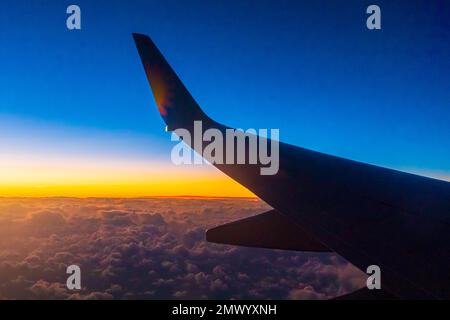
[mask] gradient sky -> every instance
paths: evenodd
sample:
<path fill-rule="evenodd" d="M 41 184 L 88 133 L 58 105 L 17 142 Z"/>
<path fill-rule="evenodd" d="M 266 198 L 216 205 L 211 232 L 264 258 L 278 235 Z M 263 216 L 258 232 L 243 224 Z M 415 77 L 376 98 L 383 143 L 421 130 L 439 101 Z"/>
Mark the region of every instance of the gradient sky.
<path fill-rule="evenodd" d="M 175 167 L 170 161 L 171 142 L 156 107 L 131 36 L 132 31 L 150 35 L 204 110 L 215 119 L 231 126 L 246 128 L 280 128 L 280 140 L 319 151 L 383 166 L 450 180 L 450 7 L 447 1 L 245 1 L 59 1 L 11 0 L 1 4 L 0 21 L 0 195 L 130 196 L 191 194 L 195 195 L 246 196 L 251 194 L 212 167 Z M 367 5 L 377 3 L 382 9 L 382 31 L 368 31 L 365 26 Z M 67 5 L 78 4 L 82 11 L 82 31 L 68 31 L 65 26 Z"/>

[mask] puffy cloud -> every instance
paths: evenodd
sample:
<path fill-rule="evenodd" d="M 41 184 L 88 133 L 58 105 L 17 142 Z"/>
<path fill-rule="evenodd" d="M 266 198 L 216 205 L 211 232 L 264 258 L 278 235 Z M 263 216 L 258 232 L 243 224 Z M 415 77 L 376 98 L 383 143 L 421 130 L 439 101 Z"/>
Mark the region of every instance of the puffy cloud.
<path fill-rule="evenodd" d="M 179 299 L 215 298 L 232 299 L 246 298 L 273 299 L 325 299 L 346 293 L 356 289 L 364 284 L 363 274 L 350 264 L 334 254 L 312 254 L 238 247 L 205 243 L 204 232 L 209 227 L 262 212 L 269 208 L 263 203 L 255 200 L 223 199 L 166 199 L 160 198 L 140 199 L 0 199 L 0 297 L 14 299 Z M 72 264 L 80 265 L 82 273 L 82 289 L 78 291 L 68 290 L 65 285 L 67 277 L 66 268 Z"/>
<path fill-rule="evenodd" d="M 39 280 L 31 286 L 29 290 L 35 298 L 40 299 L 45 299 L 49 298 L 56 299 L 66 299 L 70 297 L 70 295 L 66 287 L 59 283 L 50 283 L 43 280 Z"/>
<path fill-rule="evenodd" d="M 288 297 L 291 299 L 300 300 L 317 300 L 327 298 L 327 296 L 323 294 L 316 291 L 315 290 L 312 286 L 304 286 L 306 287 L 291 290 Z"/>

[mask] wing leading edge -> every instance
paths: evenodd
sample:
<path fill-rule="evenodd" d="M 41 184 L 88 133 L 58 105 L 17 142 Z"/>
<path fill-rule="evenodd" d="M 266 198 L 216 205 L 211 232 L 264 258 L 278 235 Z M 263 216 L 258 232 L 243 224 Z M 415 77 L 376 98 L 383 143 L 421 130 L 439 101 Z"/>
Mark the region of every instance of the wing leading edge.
<path fill-rule="evenodd" d="M 336 252 L 364 271 L 369 265 L 376 264 L 382 269 L 382 289 L 400 298 L 450 298 L 450 222 L 450 183 L 340 158 L 305 149 L 280 142 L 280 168 L 277 174 L 272 176 L 260 175 L 260 164 L 214 164 L 218 169 L 249 189 L 284 216 L 293 221 L 324 247 Z M 222 131 L 228 128 L 212 120 L 204 113 L 151 40 L 147 36 L 134 34 L 134 38 L 158 108 L 169 129 L 183 128 L 192 131 L 194 120 L 202 120 L 205 128 L 215 128 Z M 201 154 L 204 146 L 190 146 Z"/>

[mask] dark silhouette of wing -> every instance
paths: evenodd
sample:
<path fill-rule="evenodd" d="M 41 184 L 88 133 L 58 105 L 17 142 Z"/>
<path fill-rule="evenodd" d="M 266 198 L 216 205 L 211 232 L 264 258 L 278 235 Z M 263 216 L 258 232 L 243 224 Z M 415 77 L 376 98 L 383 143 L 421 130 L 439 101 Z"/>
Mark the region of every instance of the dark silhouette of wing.
<path fill-rule="evenodd" d="M 206 236 L 207 241 L 211 242 L 252 247 L 300 251 L 329 252 L 330 250 L 310 235 L 292 220 L 288 217 L 280 213 L 276 210 L 270 210 L 270 211 L 213 228 L 207 231 Z"/>
<path fill-rule="evenodd" d="M 381 269 L 383 290 L 400 298 L 450 298 L 450 183 L 362 163 L 316 152 L 280 142 L 279 149 L 280 160 L 278 173 L 274 175 L 260 175 L 261 164 L 214 164 L 217 168 L 253 192 L 301 229 L 308 233 L 304 248 L 327 248 L 338 253 L 363 271 L 370 265 L 378 265 Z M 203 129 L 215 128 L 223 132 L 228 128 L 212 120 L 204 113 L 186 89 L 154 44 L 147 36 L 134 34 L 135 41 L 158 107 L 169 130 L 184 128 L 193 133 L 193 122 L 197 120 L 203 122 Z M 238 244 L 236 240 L 230 240 L 233 235 L 232 226 L 236 227 L 235 237 L 242 240 L 243 245 L 257 244 L 256 235 L 270 238 L 270 234 L 255 233 L 248 237 L 238 232 L 245 232 L 245 222 L 257 225 L 258 221 L 246 221 L 211 230 L 209 239 Z M 264 247 L 277 247 L 276 241 L 260 240 Z M 204 144 L 190 146 L 202 155 Z M 286 248 L 286 238 L 280 240 L 279 248 Z M 303 250 L 300 243 L 292 240 L 296 248 Z M 269 223 L 261 222 L 261 227 L 267 230 Z M 305 235 L 298 231 L 300 239 Z M 314 239 L 315 246 L 308 240 Z"/>

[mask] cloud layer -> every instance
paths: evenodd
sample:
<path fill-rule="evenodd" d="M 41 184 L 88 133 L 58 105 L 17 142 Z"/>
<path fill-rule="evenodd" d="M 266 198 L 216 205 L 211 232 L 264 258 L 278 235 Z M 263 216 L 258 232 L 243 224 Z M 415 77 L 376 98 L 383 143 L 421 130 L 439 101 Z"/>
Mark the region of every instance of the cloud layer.
<path fill-rule="evenodd" d="M 209 227 L 262 212 L 269 208 L 259 200 L 237 199 L 85 199 L 53 198 L 49 199 L 0 199 L 0 298 L 5 299 L 250 299 L 326 299 L 355 290 L 364 284 L 364 275 L 346 261 L 334 254 L 311 254 L 210 244 L 204 241 L 204 232 Z M 82 290 L 74 291 L 66 289 L 66 267 L 73 264 L 79 265 L 82 273 Z"/>

